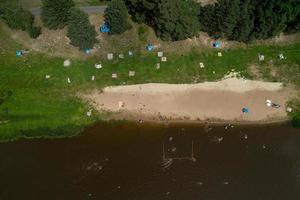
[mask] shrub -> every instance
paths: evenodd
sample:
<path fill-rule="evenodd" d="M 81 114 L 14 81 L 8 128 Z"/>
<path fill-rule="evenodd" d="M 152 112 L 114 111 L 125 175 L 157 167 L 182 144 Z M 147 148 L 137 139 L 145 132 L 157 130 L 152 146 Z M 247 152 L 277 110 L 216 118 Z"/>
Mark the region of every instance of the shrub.
<path fill-rule="evenodd" d="M 23 30 L 24 31 L 26 30 L 29 34 L 31 38 L 37 38 L 41 33 L 41 29 L 40 27 L 36 27 L 33 25 L 34 21 L 34 17 L 30 11 L 26 10 L 20 6 L 13 2 L 5 2 L 0 4 L 0 16 L 7 24 L 11 29 Z"/>
<path fill-rule="evenodd" d="M 27 29 L 27 30 L 31 38 L 37 38 L 41 33 L 41 27 L 37 26 L 32 26 Z"/>
<path fill-rule="evenodd" d="M 147 42 L 148 31 L 147 27 L 144 25 L 140 25 L 138 28 L 138 35 L 140 40 L 145 42 L 146 40 Z"/>
<path fill-rule="evenodd" d="M 296 113 L 292 118 L 292 125 L 295 127 L 300 127 L 300 112 L 298 113 Z"/>
<path fill-rule="evenodd" d="M 34 17 L 33 16 L 29 11 L 24 9 L 20 6 L 14 3 L 2 3 L 1 6 L 1 17 L 11 29 L 16 29 L 25 30 L 32 25 L 34 21 Z"/>

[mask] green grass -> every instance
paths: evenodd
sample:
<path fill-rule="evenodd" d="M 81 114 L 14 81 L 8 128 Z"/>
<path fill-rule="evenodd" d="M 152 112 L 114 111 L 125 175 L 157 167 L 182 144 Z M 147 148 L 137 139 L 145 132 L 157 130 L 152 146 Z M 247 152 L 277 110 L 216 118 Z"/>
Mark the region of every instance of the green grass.
<path fill-rule="evenodd" d="M 77 98 L 77 94 L 82 93 L 94 88 L 100 88 L 110 85 L 117 85 L 156 82 L 163 83 L 188 83 L 217 80 L 221 78 L 233 68 L 247 78 L 252 78 L 248 71 L 248 66 L 253 64 L 258 66 L 266 79 L 270 78 L 267 72 L 271 59 L 274 67 L 279 69 L 279 80 L 287 81 L 300 86 L 299 78 L 300 70 L 300 44 L 285 46 L 250 46 L 246 49 L 235 49 L 223 51 L 223 57 L 218 57 L 216 50 L 208 50 L 204 53 L 200 53 L 196 50 L 183 54 L 167 54 L 168 62 L 162 63 L 159 71 L 154 67 L 159 61 L 155 52 L 149 53 L 134 52 L 134 56 L 129 57 L 126 52 L 115 52 L 125 54 L 125 59 L 117 59 L 110 61 L 96 57 L 85 60 L 72 60 L 72 65 L 67 68 L 63 67 L 63 58 L 54 58 L 41 54 L 31 53 L 21 58 L 15 57 L 15 50 L 23 48 L 17 44 L 0 28 L 0 81 L 0 91 L 12 90 L 13 94 L 0 108 L 1 121 L 9 120 L 8 123 L 0 124 L 0 140 L 6 140 L 24 137 L 58 137 L 75 135 L 87 126 L 102 118 L 101 114 L 94 115 L 91 119 L 87 117 L 88 106 Z M 259 64 L 257 56 L 261 52 L 267 57 L 265 62 Z M 98 62 L 102 60 L 103 69 L 98 70 L 94 68 L 94 64 Z M 276 56 L 283 51 L 286 60 L 280 61 Z M 129 70 L 136 70 L 136 76 L 129 78 L 128 74 Z M 118 79 L 114 80 L 110 77 L 112 73 L 118 73 Z M 205 63 L 205 69 L 199 69 L 199 62 Z M 46 73 L 52 76 L 49 80 L 45 80 Z M 96 81 L 91 81 L 91 75 L 96 75 Z M 4 116 L 3 111 L 8 109 L 8 116 Z M 72 84 L 67 83 L 67 77 L 71 78 Z"/>

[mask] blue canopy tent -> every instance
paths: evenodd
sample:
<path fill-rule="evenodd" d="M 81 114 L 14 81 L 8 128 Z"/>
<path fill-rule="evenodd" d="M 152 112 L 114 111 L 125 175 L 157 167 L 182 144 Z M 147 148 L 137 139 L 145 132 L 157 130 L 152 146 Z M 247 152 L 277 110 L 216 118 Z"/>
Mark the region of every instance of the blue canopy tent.
<path fill-rule="evenodd" d="M 149 51 L 149 52 L 153 50 L 154 46 L 152 45 L 154 44 L 148 43 L 146 47 L 147 51 Z"/>
<path fill-rule="evenodd" d="M 249 113 L 249 109 L 247 108 L 243 108 L 242 111 L 244 113 Z"/>
<path fill-rule="evenodd" d="M 90 54 L 91 53 L 91 49 L 90 48 L 86 48 L 85 50 L 84 48 L 84 51 L 86 54 Z"/>
<path fill-rule="evenodd" d="M 110 31 L 109 25 L 106 23 L 104 23 L 100 28 L 100 32 L 103 33 L 109 33 Z"/>
<path fill-rule="evenodd" d="M 17 50 L 16 52 L 16 56 L 19 57 L 23 56 L 23 52 L 21 50 Z"/>
<path fill-rule="evenodd" d="M 216 48 L 220 48 L 221 46 L 221 42 L 217 41 L 213 42 L 213 47 Z"/>

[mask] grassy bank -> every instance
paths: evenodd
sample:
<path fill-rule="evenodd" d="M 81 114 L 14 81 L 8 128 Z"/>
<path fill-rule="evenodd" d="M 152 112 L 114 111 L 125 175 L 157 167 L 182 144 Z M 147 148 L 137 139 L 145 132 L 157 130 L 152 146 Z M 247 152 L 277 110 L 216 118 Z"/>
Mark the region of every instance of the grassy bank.
<path fill-rule="evenodd" d="M 14 139 L 21 137 L 58 137 L 74 135 L 87 126 L 102 118 L 101 114 L 94 115 L 90 118 L 85 114 L 89 110 L 88 106 L 79 100 L 76 95 L 94 88 L 100 88 L 110 85 L 132 84 L 153 82 L 168 83 L 191 83 L 216 80 L 220 79 L 232 69 L 241 73 L 243 77 L 252 78 L 258 76 L 269 80 L 282 81 L 300 86 L 300 43 L 286 46 L 273 46 L 251 45 L 244 49 L 234 49 L 222 51 L 223 56 L 218 58 L 217 51 L 210 49 L 201 53 L 196 50 L 183 54 L 167 54 L 168 62 L 162 63 L 159 71 L 155 67 L 159 60 L 155 53 L 135 52 L 133 56 L 129 57 L 126 52 L 114 52 L 124 54 L 126 58 L 109 61 L 105 58 L 93 57 L 86 60 L 71 60 L 72 64 L 69 68 L 63 67 L 64 58 L 51 57 L 33 52 L 20 58 L 15 57 L 15 51 L 23 47 L 16 43 L 0 28 L 0 81 L 0 91 L 12 91 L 12 96 L 0 106 L 1 117 L 0 132 L 0 140 Z M 258 61 L 258 53 L 263 53 L 267 59 L 262 63 Z M 135 77 L 128 77 L 129 70 L 137 71 Z M 288 58 L 284 60 L 278 59 L 278 53 L 282 53 Z M 103 69 L 95 69 L 94 64 L 101 62 Z M 111 79 L 112 72 L 119 74 L 117 79 Z M 199 68 L 199 62 L 203 62 L 205 66 L 204 70 Z M 68 76 L 71 80 L 71 84 L 66 83 Z M 49 80 L 44 79 L 47 74 L 51 76 Z M 255 66 L 255 73 L 251 70 L 251 66 Z M 93 75 L 96 77 L 95 81 L 90 80 Z"/>

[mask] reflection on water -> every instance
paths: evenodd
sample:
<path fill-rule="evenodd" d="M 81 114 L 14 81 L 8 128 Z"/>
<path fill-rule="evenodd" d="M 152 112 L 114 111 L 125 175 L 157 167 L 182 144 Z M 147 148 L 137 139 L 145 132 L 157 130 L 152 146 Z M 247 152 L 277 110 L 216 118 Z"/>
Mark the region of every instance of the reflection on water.
<path fill-rule="evenodd" d="M 0 200 L 36 199 L 41 200 L 92 199 L 151 200 L 170 199 L 183 200 L 205 199 L 212 200 L 295 200 L 300 199 L 300 131 L 292 128 L 287 125 L 253 126 L 214 126 L 186 125 L 178 124 L 167 127 L 158 125 L 125 123 L 97 124 L 78 137 L 53 140 L 21 140 L 16 142 L 0 144 Z"/>

